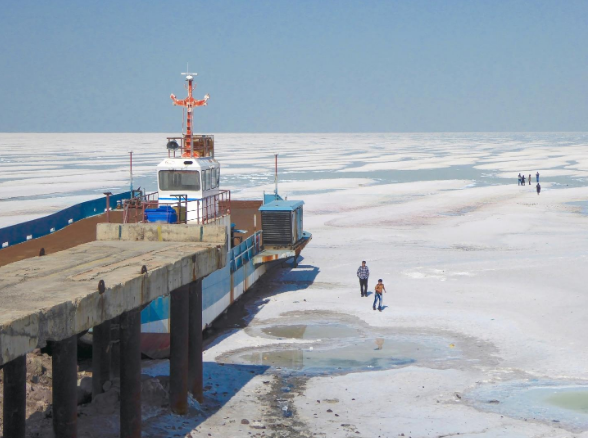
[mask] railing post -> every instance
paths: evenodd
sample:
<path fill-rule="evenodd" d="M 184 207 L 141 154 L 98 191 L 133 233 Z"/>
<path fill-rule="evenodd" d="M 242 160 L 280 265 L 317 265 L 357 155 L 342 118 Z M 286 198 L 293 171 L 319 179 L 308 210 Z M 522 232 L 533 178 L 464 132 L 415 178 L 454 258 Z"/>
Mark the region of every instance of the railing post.
<path fill-rule="evenodd" d="M 106 195 L 106 222 L 109 223 L 110 223 L 109 210 L 110 212 L 110 195 L 112 195 L 112 193 L 110 192 L 104 192 L 104 195 Z"/>
<path fill-rule="evenodd" d="M 178 197 L 178 210 L 177 223 L 180 224 L 181 210 L 181 197 Z"/>

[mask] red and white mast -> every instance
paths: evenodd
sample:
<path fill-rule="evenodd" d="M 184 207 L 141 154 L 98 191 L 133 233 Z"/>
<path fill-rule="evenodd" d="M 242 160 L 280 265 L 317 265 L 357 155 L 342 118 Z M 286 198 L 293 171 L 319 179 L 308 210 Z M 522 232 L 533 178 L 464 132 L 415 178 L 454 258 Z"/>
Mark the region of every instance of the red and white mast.
<path fill-rule="evenodd" d="M 193 76 L 197 76 L 197 73 L 180 73 L 186 76 L 186 80 L 188 81 L 188 97 L 184 99 L 177 99 L 174 93 L 170 96 L 175 106 L 182 106 L 187 108 L 186 133 L 185 132 L 184 147 L 182 157 L 194 157 L 193 144 L 193 107 L 206 106 L 209 98 L 209 94 L 205 95 L 203 100 L 195 100 L 192 95 L 194 89 L 192 85 L 193 81 Z"/>

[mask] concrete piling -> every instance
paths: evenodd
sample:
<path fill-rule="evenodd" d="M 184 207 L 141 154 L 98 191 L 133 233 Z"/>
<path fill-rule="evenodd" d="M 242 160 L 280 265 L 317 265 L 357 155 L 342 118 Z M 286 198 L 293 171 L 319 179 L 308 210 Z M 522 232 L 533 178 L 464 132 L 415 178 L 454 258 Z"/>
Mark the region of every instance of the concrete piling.
<path fill-rule="evenodd" d="M 92 395 L 93 399 L 97 395 L 103 392 L 103 387 L 106 381 L 110 380 L 111 361 L 109 343 L 110 345 L 110 334 L 111 328 L 110 319 L 93 328 L 92 345 Z"/>
<path fill-rule="evenodd" d="M 189 333 L 188 329 L 189 321 L 189 298 L 188 287 L 181 287 L 171 292 L 170 307 L 170 404 L 172 412 L 179 415 L 185 415 L 188 411 L 188 347 Z"/>
<path fill-rule="evenodd" d="M 120 437 L 125 438 L 141 438 L 141 357 L 140 344 L 141 326 L 140 309 L 138 308 L 125 313 L 120 316 L 120 380 L 121 384 L 120 423 Z"/>
<path fill-rule="evenodd" d="M 5 437 L 24 438 L 25 434 L 26 406 L 26 356 L 23 355 L 11 361 L 4 366 L 3 411 L 3 428 Z"/>
<path fill-rule="evenodd" d="M 75 335 L 60 341 L 54 342 L 52 346 L 53 392 L 53 427 L 55 436 L 61 438 L 77 438 L 77 336 Z"/>
<path fill-rule="evenodd" d="M 202 324 L 202 280 L 198 280 L 189 284 L 189 346 L 188 350 L 189 354 L 189 389 L 194 398 L 201 404 L 203 401 L 203 347 Z"/>

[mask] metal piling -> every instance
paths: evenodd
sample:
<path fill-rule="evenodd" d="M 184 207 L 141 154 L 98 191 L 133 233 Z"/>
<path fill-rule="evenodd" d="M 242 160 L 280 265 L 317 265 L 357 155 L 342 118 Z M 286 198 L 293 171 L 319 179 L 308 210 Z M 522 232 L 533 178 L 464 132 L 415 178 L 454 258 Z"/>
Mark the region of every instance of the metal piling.
<path fill-rule="evenodd" d="M 3 431 L 5 437 L 24 438 L 25 434 L 26 410 L 26 356 L 23 355 L 7 363 L 3 368 L 4 372 L 3 405 Z"/>
<path fill-rule="evenodd" d="M 53 390 L 53 428 L 55 436 L 61 438 L 77 438 L 77 336 L 75 335 L 60 341 L 53 343 L 52 350 Z"/>
<path fill-rule="evenodd" d="M 140 309 L 137 308 L 122 314 L 120 318 L 120 379 L 121 389 L 120 396 L 121 400 L 120 405 L 120 438 L 141 438 L 141 359 L 140 342 L 141 328 Z"/>
<path fill-rule="evenodd" d="M 189 283 L 189 346 L 188 351 L 189 356 L 188 361 L 189 385 L 189 389 L 194 398 L 201 404 L 203 401 L 203 352 L 202 319 L 202 279 Z"/>
<path fill-rule="evenodd" d="M 103 392 L 103 388 L 106 381 L 110 380 L 111 361 L 110 352 L 110 339 L 111 324 L 109 319 L 93 328 L 92 337 L 92 398 Z"/>
<path fill-rule="evenodd" d="M 180 415 L 185 415 L 188 411 L 188 350 L 189 332 L 188 328 L 189 322 L 189 295 L 187 287 L 181 287 L 171 292 L 170 305 L 170 406 L 173 413 Z"/>

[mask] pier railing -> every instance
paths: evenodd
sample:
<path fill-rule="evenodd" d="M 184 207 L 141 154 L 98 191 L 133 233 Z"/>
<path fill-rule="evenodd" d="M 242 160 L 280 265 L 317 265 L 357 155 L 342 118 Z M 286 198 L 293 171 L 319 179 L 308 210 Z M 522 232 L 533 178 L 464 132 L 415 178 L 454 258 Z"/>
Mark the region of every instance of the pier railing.
<path fill-rule="evenodd" d="M 177 198 L 177 201 L 163 200 L 158 199 L 158 191 L 133 198 L 127 201 L 124 205 L 124 223 L 128 223 L 147 222 L 146 209 L 154 209 L 163 206 L 169 206 L 175 209 L 177 216 L 177 223 L 195 223 L 206 224 L 217 220 L 230 214 L 231 194 L 230 190 L 223 190 L 213 195 L 200 199 L 189 199 L 186 194 L 181 194 L 171 195 Z"/>

